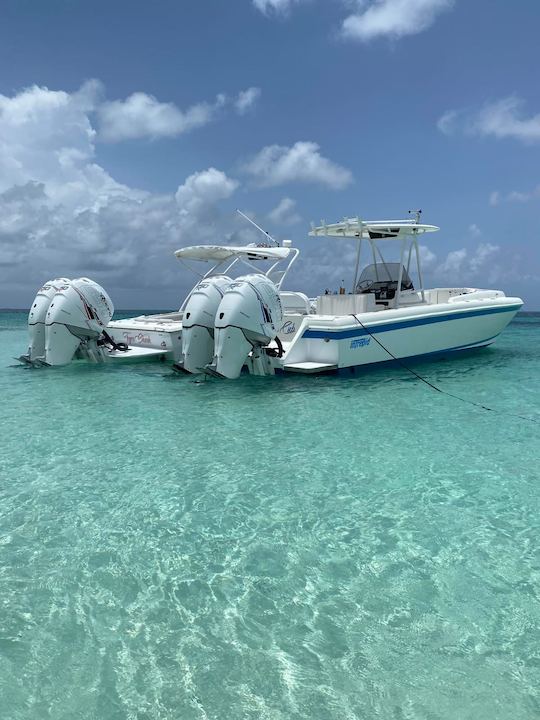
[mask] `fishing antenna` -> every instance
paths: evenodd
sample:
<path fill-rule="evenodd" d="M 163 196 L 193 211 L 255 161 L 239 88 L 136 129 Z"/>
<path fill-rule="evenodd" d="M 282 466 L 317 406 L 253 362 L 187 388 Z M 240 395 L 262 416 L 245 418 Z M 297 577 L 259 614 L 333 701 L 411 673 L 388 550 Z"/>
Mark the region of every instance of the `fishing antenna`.
<path fill-rule="evenodd" d="M 249 222 L 257 229 L 262 233 L 277 246 L 279 246 L 279 242 L 274 238 L 266 231 L 258 225 L 248 216 L 238 209 L 236 209 L 237 213 L 238 213 L 245 219 Z"/>

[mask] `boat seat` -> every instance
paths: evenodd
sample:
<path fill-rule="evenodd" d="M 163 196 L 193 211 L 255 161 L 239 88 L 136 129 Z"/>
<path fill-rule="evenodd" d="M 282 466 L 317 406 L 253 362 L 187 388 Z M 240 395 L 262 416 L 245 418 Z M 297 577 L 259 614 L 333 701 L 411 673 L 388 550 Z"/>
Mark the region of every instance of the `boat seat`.
<path fill-rule="evenodd" d="M 291 292 L 288 291 L 279 293 L 282 304 L 284 314 L 295 314 L 306 315 L 311 313 L 311 305 L 308 297 L 304 293 L 298 292 Z"/>

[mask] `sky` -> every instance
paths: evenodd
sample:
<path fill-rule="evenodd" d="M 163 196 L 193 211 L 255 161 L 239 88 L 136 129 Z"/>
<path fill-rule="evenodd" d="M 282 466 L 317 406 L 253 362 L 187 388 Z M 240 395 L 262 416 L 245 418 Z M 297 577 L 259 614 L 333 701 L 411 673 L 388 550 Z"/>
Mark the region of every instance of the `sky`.
<path fill-rule="evenodd" d="M 0 307 L 28 307 L 41 284 L 55 277 L 90 277 L 105 286 L 117 308 L 178 308 L 194 280 L 174 257 L 176 248 L 202 243 L 244 244 L 261 238 L 234 210 L 238 207 L 280 240 L 290 238 L 302 253 L 284 287 L 315 295 L 353 275 L 352 242 L 308 237 L 311 222 L 333 222 L 350 215 L 368 219 L 397 219 L 421 207 L 424 221 L 441 227 L 441 232 L 427 236 L 422 247 L 426 286 L 494 287 L 525 300 L 527 310 L 540 310 L 540 42 L 540 3 L 536 0 L 301 0 L 113 0 L 0 0 Z"/>

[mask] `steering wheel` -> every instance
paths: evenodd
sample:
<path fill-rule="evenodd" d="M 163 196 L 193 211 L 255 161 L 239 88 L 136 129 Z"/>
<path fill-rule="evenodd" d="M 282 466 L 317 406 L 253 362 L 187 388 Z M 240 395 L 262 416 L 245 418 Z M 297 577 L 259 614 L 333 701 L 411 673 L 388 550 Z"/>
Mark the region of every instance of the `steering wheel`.
<path fill-rule="evenodd" d="M 367 290 L 373 286 L 374 284 L 374 280 L 370 279 L 365 279 L 365 280 L 358 282 L 356 287 L 356 291 L 359 292 L 363 292 Z"/>

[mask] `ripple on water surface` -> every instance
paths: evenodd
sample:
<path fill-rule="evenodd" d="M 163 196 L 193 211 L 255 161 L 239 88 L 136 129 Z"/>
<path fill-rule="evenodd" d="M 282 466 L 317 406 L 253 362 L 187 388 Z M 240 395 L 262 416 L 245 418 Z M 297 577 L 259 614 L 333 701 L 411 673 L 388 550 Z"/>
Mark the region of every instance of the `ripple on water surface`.
<path fill-rule="evenodd" d="M 9 720 L 50 719 L 265 718 L 271 719 L 330 718 L 523 719 L 540 716 L 540 602 L 538 426 L 515 418 L 521 413 L 540 420 L 539 321 L 516 321 L 493 349 L 458 359 L 416 366 L 429 380 L 454 393 L 500 408 L 501 414 L 489 413 L 430 390 L 399 369 L 385 368 L 354 377 L 291 377 L 198 383 L 171 375 L 167 367 L 79 367 L 35 371 L 10 365 L 25 346 L 24 316 L 0 315 L 0 393 L 3 400 L 0 457 L 0 704 Z"/>

